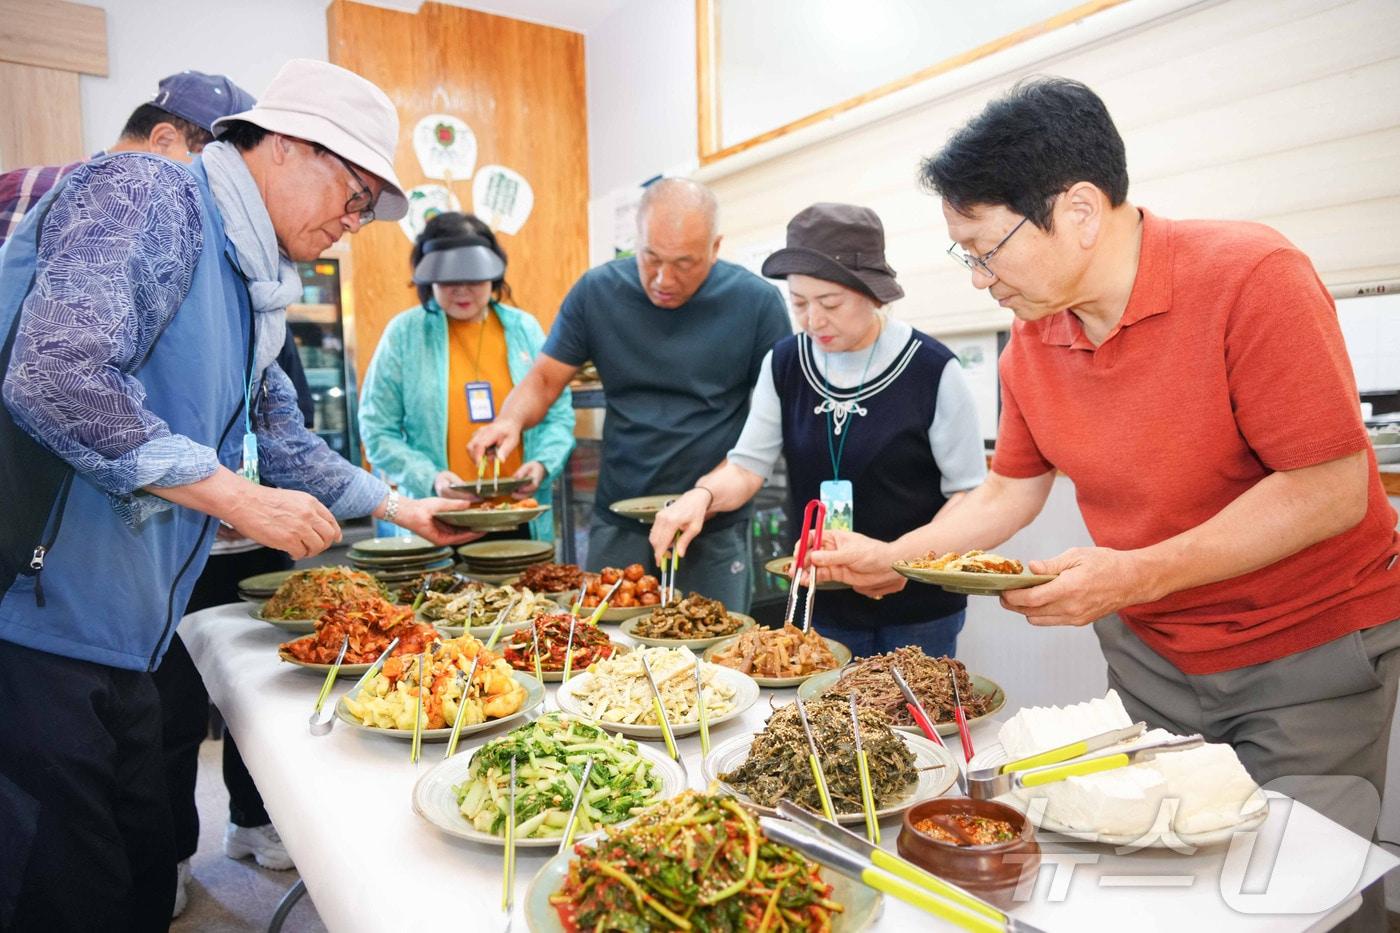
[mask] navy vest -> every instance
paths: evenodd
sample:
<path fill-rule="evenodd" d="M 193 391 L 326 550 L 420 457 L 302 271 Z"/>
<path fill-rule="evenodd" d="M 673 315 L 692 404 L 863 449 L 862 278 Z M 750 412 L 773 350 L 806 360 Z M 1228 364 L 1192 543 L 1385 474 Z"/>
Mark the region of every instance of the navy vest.
<path fill-rule="evenodd" d="M 904 348 L 883 372 L 869 376 L 858 403 L 865 414 L 851 413 L 842 431 L 848 436 L 840 463 L 840 477 L 853 483 L 855 532 L 888 542 L 928 522 L 947 501 L 941 492 L 941 474 L 929 444 L 928 431 L 934 417 L 942 373 L 954 354 L 933 338 L 914 330 Z M 782 409 L 782 431 L 788 478 L 787 518 L 793 536 L 798 535 L 806 502 L 819 497 L 820 483 L 833 478 L 826 415 L 815 411 L 823 402 L 821 374 L 815 366 L 810 338 L 801 334 L 783 339 L 773 350 L 772 373 Z M 814 625 L 820 629 L 823 620 L 847 626 L 882 626 L 927 622 L 964 610 L 967 598 L 935 587 L 912 583 L 878 602 L 848 590 L 822 591 L 815 604 Z M 857 390 L 831 388 L 836 401 L 854 398 Z"/>
<path fill-rule="evenodd" d="M 114 511 L 105 493 L 25 434 L 6 413 L 0 420 L 0 477 L 28 476 L 30 481 L 6 487 L 23 499 L 16 510 L 23 520 L 7 522 L 0 535 L 0 640 L 59 655 L 125 669 L 155 670 L 164 654 L 213 544 L 217 520 L 191 509 L 171 507 L 130 528 Z M 128 373 L 142 384 L 147 409 L 164 420 L 172 431 L 217 450 L 221 464 L 235 469 L 241 458 L 244 388 L 252 362 L 253 340 L 249 291 L 236 266 L 201 163 L 190 166 L 200 191 L 203 246 L 184 300 L 151 349 Z M 39 225 L 57 187 L 47 195 L 0 250 L 0 332 L 5 335 L 0 375 L 6 370 L 22 303 L 34 280 Z M 32 551 L 41 544 L 47 551 L 40 573 L 29 564 Z M 160 158 L 141 154 L 121 154 L 108 158 Z"/>

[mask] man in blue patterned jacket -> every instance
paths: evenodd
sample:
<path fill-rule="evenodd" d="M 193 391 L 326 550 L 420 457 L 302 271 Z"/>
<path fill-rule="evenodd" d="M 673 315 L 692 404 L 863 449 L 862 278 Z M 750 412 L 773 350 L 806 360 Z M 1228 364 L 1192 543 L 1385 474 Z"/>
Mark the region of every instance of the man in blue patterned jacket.
<path fill-rule="evenodd" d="M 433 513 L 458 505 L 444 499 L 406 500 L 336 454 L 304 427 L 289 380 L 274 361 L 283 344 L 285 307 L 301 294 L 294 260 L 308 260 L 372 219 L 403 217 L 407 205 L 391 166 L 399 121 L 384 92 L 358 76 L 322 62 L 296 60 L 281 69 L 257 107 L 214 124 L 221 135 L 190 168 L 144 153 L 120 153 L 82 165 L 46 196 L 0 250 L 0 376 L 0 480 L 9 504 L 0 532 L 0 849 L 0 930 L 147 930 L 167 927 L 176 883 L 170 816 L 161 770 L 159 705 L 149 672 L 158 666 L 222 521 L 244 536 L 302 558 L 319 552 L 340 538 L 337 518 L 374 514 L 444 544 L 471 538 L 437 523 Z M 252 481 L 259 472 L 277 488 Z"/>

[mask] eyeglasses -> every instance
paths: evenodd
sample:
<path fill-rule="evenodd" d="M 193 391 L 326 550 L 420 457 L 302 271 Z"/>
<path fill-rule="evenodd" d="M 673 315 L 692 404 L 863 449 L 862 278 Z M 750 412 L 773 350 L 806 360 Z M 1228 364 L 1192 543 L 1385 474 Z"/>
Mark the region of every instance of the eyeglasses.
<path fill-rule="evenodd" d="M 375 219 L 375 213 L 372 206 L 375 199 L 374 193 L 351 164 L 337 153 L 325 150 L 342 163 L 354 181 L 359 187 L 346 202 L 345 209 L 345 214 L 358 214 L 361 227 L 370 223 Z"/>
<path fill-rule="evenodd" d="M 997 253 L 1027 221 L 1029 217 L 1023 217 L 1002 240 L 986 253 L 980 256 L 975 256 L 962 251 L 957 243 L 953 243 L 947 251 L 947 255 L 971 271 L 980 272 L 989 277 L 996 278 L 998 274 L 990 268 L 989 262 Z"/>

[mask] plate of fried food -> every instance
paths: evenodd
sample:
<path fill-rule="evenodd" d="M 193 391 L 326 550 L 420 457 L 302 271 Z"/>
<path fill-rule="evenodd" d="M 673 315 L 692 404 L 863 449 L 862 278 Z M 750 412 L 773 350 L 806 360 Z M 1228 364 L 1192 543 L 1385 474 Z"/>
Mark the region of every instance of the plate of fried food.
<path fill-rule="evenodd" d="M 506 584 L 495 586 L 475 582 L 459 592 L 451 594 L 427 593 L 418 607 L 418 617 L 432 624 L 449 637 L 469 634 L 482 639 L 490 638 L 502 610 L 510 609 L 504 617 L 503 636 L 525 627 L 538 615 L 560 612 L 558 604 L 551 598 L 524 588 Z"/>
<path fill-rule="evenodd" d="M 820 673 L 837 670 L 852 659 L 852 651 L 840 642 L 820 636 L 814 629 L 805 632 L 789 623 L 780 629 L 756 628 L 716 643 L 704 652 L 703 660 L 749 674 L 761 687 L 777 688 L 797 686 Z"/>
<path fill-rule="evenodd" d="M 329 608 L 315 624 L 315 633 L 279 645 L 278 653 L 281 660 L 322 675 L 333 666 L 344 640 L 348 637 L 349 645 L 337 676 L 342 677 L 363 674 L 395 638 L 400 639 L 393 656 L 420 653 L 430 644 L 441 640 L 438 632 L 429 625 L 416 621 L 411 607 L 396 605 L 380 598 L 369 598 Z"/>
<path fill-rule="evenodd" d="M 412 739 L 415 716 L 419 715 L 419 666 L 421 658 L 422 680 L 429 685 L 421 706 L 422 737 L 424 741 L 444 741 L 449 738 L 460 707 L 464 706 L 462 734 L 477 732 L 520 719 L 543 701 L 545 687 L 532 677 L 513 671 L 500 655 L 486 649 L 480 640 L 468 635 L 427 645 L 421 653 L 396 655 L 388 659 L 382 669 L 352 696 L 342 697 L 336 707 L 336 717 L 354 728 L 395 738 Z M 479 654 L 481 658 L 474 673 L 471 669 Z M 465 680 L 469 671 L 473 674 L 469 683 Z"/>
<path fill-rule="evenodd" d="M 1021 561 L 974 549 L 964 553 L 950 552 L 939 555 L 932 552 L 916 560 L 895 562 L 892 569 L 910 580 L 939 586 L 947 591 L 967 595 L 991 595 L 1005 591 L 1030 587 L 1050 582 L 1057 576 L 1029 573 Z"/>
<path fill-rule="evenodd" d="M 448 525 L 480 531 L 497 531 L 515 528 L 536 518 L 548 511 L 550 506 L 539 504 L 533 497 L 517 500 L 507 497 L 499 497 L 472 503 L 461 509 L 436 512 L 434 517 Z"/>
<path fill-rule="evenodd" d="M 541 674 L 545 682 L 562 682 L 566 658 L 573 653 L 569 663 L 571 675 L 581 674 L 595 662 L 630 649 L 613 642 L 595 625 L 566 613 L 537 616 L 531 624 L 517 629 L 501 641 L 501 651 L 508 664 L 516 670 L 532 675 L 535 671 L 535 652 L 538 645 Z M 572 620 L 572 640 L 570 634 Z"/>
<path fill-rule="evenodd" d="M 582 585 L 583 573 L 578 565 L 566 563 L 541 562 L 528 565 L 519 574 L 519 584 L 538 593 L 553 594 L 567 593 L 574 596 Z"/>
<path fill-rule="evenodd" d="M 621 580 L 620 584 L 609 600 L 609 607 L 600 615 L 599 622 L 618 622 L 648 612 L 660 603 L 659 581 L 657 577 L 647 573 L 641 563 L 634 563 L 625 568 L 605 567 L 598 574 L 585 573 L 580 614 L 586 617 L 591 614 L 582 610 L 596 609 L 609 591 Z M 562 606 L 571 607 L 574 599 L 568 594 L 559 594 L 555 598 Z"/>
<path fill-rule="evenodd" d="M 653 606 L 648 614 L 635 616 L 624 621 L 621 627 L 622 632 L 641 644 L 668 647 L 686 646 L 694 650 L 700 650 L 753 627 L 758 623 L 751 617 L 740 613 L 728 611 L 721 601 L 709 599 L 692 592 L 687 596 L 666 606 Z"/>
<path fill-rule="evenodd" d="M 654 522 L 656 514 L 672 501 L 678 498 L 680 494 L 660 494 L 630 498 L 613 502 L 609 507 L 610 511 L 621 516 L 634 519 L 644 524 L 650 524 Z"/>
<path fill-rule="evenodd" d="M 968 672 L 962 662 L 950 657 L 930 657 L 919 646 L 904 646 L 887 653 L 857 659 L 842 669 L 814 676 L 799 687 L 798 696 L 808 703 L 822 697 L 843 699 L 854 692 L 859 707 L 877 710 L 896 729 L 912 732 L 921 732 L 908 709 L 904 697 L 891 673 L 892 668 L 897 668 L 934 723 L 939 735 L 956 735 L 952 678 L 956 677 L 966 721 L 973 724 L 1000 711 L 1007 701 L 1004 690 L 988 678 Z"/>

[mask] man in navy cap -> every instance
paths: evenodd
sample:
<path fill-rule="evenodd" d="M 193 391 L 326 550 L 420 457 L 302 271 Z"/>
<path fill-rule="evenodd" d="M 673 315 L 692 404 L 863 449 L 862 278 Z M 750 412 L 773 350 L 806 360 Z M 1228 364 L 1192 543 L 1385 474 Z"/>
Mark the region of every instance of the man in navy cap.
<path fill-rule="evenodd" d="M 113 152 L 138 151 L 154 153 L 187 164 L 213 139 L 212 124 L 218 118 L 251 109 L 255 101 L 253 97 L 225 76 L 186 71 L 161 79 L 154 99 L 136 108 L 127 120 L 116 143 L 93 157 Z M 27 167 L 0 174 L 0 246 L 4 243 L 26 214 L 56 183 L 87 159 L 64 165 Z"/>

